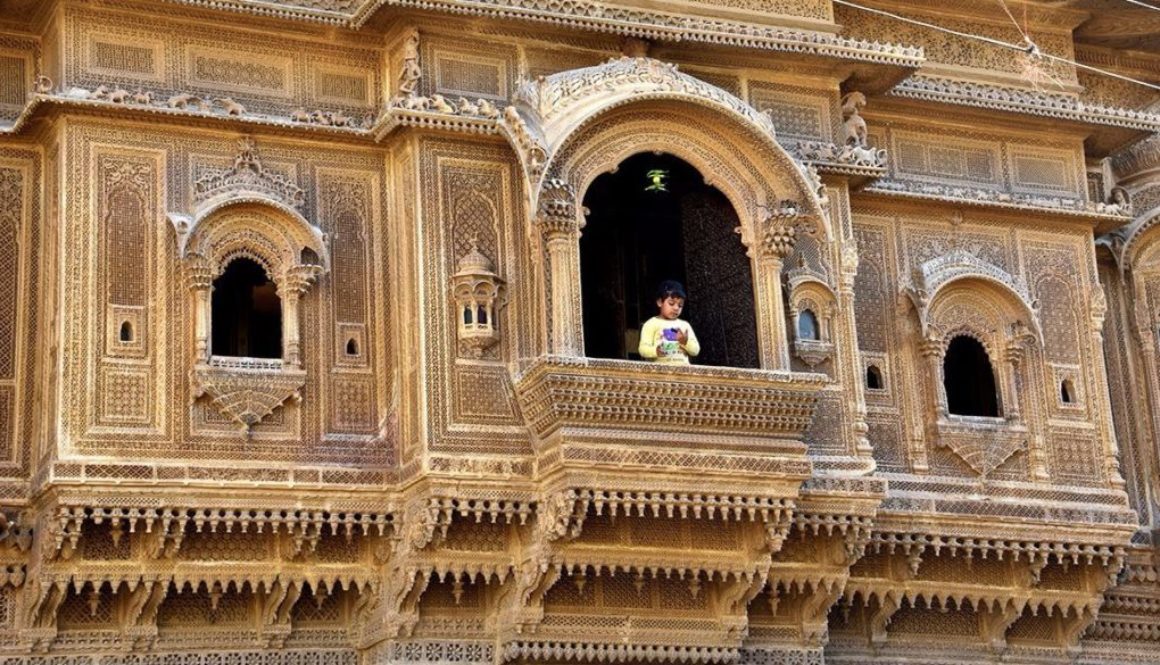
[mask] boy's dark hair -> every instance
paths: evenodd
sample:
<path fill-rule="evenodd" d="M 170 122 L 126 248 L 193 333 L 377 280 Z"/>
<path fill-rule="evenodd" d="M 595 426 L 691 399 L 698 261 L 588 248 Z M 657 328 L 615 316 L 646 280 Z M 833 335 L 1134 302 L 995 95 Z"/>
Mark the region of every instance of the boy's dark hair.
<path fill-rule="evenodd" d="M 687 299 L 686 293 L 680 282 L 673 280 L 664 280 L 659 285 L 657 291 L 657 299 L 665 299 L 671 296 L 678 297 L 682 299 Z"/>

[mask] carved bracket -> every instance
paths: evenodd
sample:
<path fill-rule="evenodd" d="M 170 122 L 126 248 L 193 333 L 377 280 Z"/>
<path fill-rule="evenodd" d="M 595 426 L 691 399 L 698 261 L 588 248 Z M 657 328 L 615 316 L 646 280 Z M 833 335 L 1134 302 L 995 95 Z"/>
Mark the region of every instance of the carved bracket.
<path fill-rule="evenodd" d="M 301 391 L 306 381 L 306 370 L 285 367 L 281 367 L 281 361 L 276 361 L 280 367 L 263 367 L 221 366 L 198 364 L 191 373 L 191 380 L 194 386 L 193 395 L 194 400 L 206 395 L 219 411 L 239 424 L 244 434 L 248 437 L 253 427 L 288 400 L 301 401 Z"/>

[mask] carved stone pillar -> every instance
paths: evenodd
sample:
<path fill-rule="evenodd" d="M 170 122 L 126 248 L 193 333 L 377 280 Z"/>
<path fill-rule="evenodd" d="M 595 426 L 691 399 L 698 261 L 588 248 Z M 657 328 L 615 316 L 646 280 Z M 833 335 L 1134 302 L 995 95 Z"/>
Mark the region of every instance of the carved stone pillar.
<path fill-rule="evenodd" d="M 931 394 L 935 396 L 935 414 L 937 420 L 945 420 L 948 416 L 949 411 L 945 386 L 942 379 L 945 350 L 943 346 L 943 341 L 940 337 L 929 335 L 920 342 L 920 351 L 927 364 L 927 374 L 930 385 Z"/>
<path fill-rule="evenodd" d="M 854 311 L 854 288 L 858 265 L 857 249 L 852 238 L 844 240 L 845 245 L 841 252 L 837 315 L 835 336 L 851 341 L 843 347 L 849 351 L 838 357 L 845 357 L 846 374 L 850 379 L 847 384 L 853 386 L 855 406 L 854 421 L 852 425 L 854 431 L 857 456 L 872 459 L 873 450 L 868 438 L 867 412 L 864 388 L 865 380 L 857 343 L 857 328 Z"/>
<path fill-rule="evenodd" d="M 299 309 L 300 301 L 321 270 L 320 266 L 306 265 L 299 265 L 289 268 L 277 288 L 283 307 L 283 364 L 301 369 L 301 351 Z"/>
<path fill-rule="evenodd" d="M 1019 371 L 1024 359 L 1025 351 L 1020 341 L 1016 340 L 1011 342 L 1005 350 L 1003 368 L 1003 374 L 1001 386 L 1003 415 L 1008 422 L 1014 423 L 1021 420 L 1022 416 L 1017 388 Z"/>
<path fill-rule="evenodd" d="M 1094 372 L 1094 394 L 1091 400 L 1093 412 L 1108 415 L 1100 419 L 1101 437 L 1105 443 L 1104 456 L 1104 466 L 1105 476 L 1117 489 L 1123 489 L 1127 486 L 1119 467 L 1119 453 L 1117 441 L 1111 418 L 1112 408 L 1105 361 L 1103 328 L 1107 309 L 1107 301 L 1101 285 L 1097 282 L 1093 287 L 1089 313 L 1093 340 L 1091 359 Z M 1145 356 L 1152 358 L 1148 366 L 1148 376 L 1153 377 L 1147 384 L 1152 387 L 1156 376 L 1156 365 L 1154 337 L 1149 326 L 1148 331 L 1149 342 L 1146 346 L 1152 351 Z M 1153 424 L 1154 434 L 1160 423 L 1156 417 L 1156 390 L 1150 390 L 1153 394 Z"/>
<path fill-rule="evenodd" d="M 793 251 L 796 230 L 793 224 L 795 217 L 778 216 L 767 221 L 762 233 L 758 259 L 757 299 L 764 305 L 757 309 L 763 320 L 759 322 L 759 331 L 764 333 L 759 338 L 762 342 L 760 348 L 763 369 L 790 370 L 790 361 L 782 282 L 782 272 L 785 258 Z"/>
<path fill-rule="evenodd" d="M 546 182 L 540 196 L 539 211 L 536 223 L 541 232 L 547 249 L 550 284 L 550 301 L 551 333 L 549 352 L 554 355 L 571 356 L 584 356 L 584 343 L 581 322 L 579 242 L 581 223 L 577 213 L 574 188 L 563 180 L 552 178 Z"/>
<path fill-rule="evenodd" d="M 210 354 L 209 341 L 211 333 L 210 306 L 210 299 L 213 287 L 214 271 L 209 261 L 200 256 L 188 262 L 186 274 L 188 285 L 194 295 L 195 301 L 194 310 L 195 340 L 195 363 L 208 363 Z"/>

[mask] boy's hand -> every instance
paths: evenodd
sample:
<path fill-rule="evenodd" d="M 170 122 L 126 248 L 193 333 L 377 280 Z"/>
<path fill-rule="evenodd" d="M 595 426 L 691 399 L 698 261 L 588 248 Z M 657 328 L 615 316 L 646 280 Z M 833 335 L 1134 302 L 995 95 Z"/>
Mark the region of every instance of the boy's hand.
<path fill-rule="evenodd" d="M 682 347 L 686 345 L 688 341 L 688 336 L 686 332 L 682 329 L 678 330 L 677 339 L 678 342 Z"/>
<path fill-rule="evenodd" d="M 663 348 L 663 344 L 658 344 L 656 347 L 656 352 L 658 357 L 668 356 L 667 355 Z"/>

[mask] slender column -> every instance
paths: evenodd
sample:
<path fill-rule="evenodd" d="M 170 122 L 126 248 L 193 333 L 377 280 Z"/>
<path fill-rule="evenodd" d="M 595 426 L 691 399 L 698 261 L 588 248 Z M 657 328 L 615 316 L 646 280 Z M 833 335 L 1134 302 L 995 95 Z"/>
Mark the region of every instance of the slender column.
<path fill-rule="evenodd" d="M 927 335 L 920 344 L 920 351 L 927 363 L 927 372 L 931 386 L 932 393 L 935 397 L 935 413 L 937 421 L 945 420 L 948 416 L 948 402 L 944 383 L 942 379 L 944 355 L 943 340 L 935 335 Z"/>
<path fill-rule="evenodd" d="M 298 368 L 302 367 L 301 352 L 299 302 L 320 271 L 320 267 L 311 265 L 300 265 L 289 268 L 278 286 L 278 291 L 282 300 L 283 316 L 283 364 Z"/>
<path fill-rule="evenodd" d="M 195 297 L 194 314 L 195 348 L 195 363 L 208 363 L 210 355 L 209 341 L 211 333 L 210 298 L 213 286 L 214 271 L 207 260 L 196 258 L 187 265 L 187 282 Z"/>
<path fill-rule="evenodd" d="M 842 248 L 840 264 L 841 269 L 838 293 L 837 326 L 840 330 L 840 336 L 832 335 L 830 340 L 835 340 L 835 347 L 845 362 L 848 385 L 853 385 L 855 406 L 853 424 L 856 456 L 872 459 L 873 450 L 868 438 L 867 411 L 864 388 L 865 380 L 858 348 L 854 301 L 854 288 L 858 265 L 858 253 L 852 237 L 841 241 L 846 245 Z M 846 340 L 845 344 L 837 344 L 836 339 Z"/>
<path fill-rule="evenodd" d="M 1104 464 L 1105 478 L 1117 488 L 1124 489 L 1127 485 L 1119 470 L 1119 452 L 1115 432 L 1112 425 L 1110 392 L 1107 379 L 1107 371 L 1105 362 L 1103 329 L 1107 308 L 1106 298 L 1102 286 L 1097 280 L 1093 286 L 1089 312 L 1092 335 L 1094 343 L 1090 350 L 1091 363 L 1094 370 L 1094 394 L 1091 401 L 1094 413 L 1106 414 L 1100 419 L 1101 437 L 1105 443 L 1104 454 Z M 1158 424 L 1156 405 L 1156 391 L 1154 383 L 1157 380 L 1154 337 L 1149 326 L 1147 331 L 1149 354 L 1151 361 L 1148 365 L 1149 392 L 1152 396 L 1153 430 L 1155 435 Z"/>
<path fill-rule="evenodd" d="M 757 264 L 759 276 L 760 297 L 764 306 L 758 309 L 763 319 L 759 325 L 759 330 L 765 333 L 760 337 L 767 340 L 761 347 L 762 365 L 765 369 L 790 370 L 790 360 L 782 283 L 782 272 L 785 258 L 793 251 L 796 231 L 794 225 L 795 217 L 779 216 L 768 220 L 763 231 Z"/>
<path fill-rule="evenodd" d="M 549 307 L 551 319 L 550 353 L 554 355 L 571 356 L 583 356 L 584 342 L 580 319 L 580 306 L 579 241 L 581 224 L 577 214 L 574 190 L 571 185 L 563 180 L 552 178 L 546 182 L 540 196 L 539 211 L 536 222 L 541 231 L 547 250 L 551 286 Z"/>
<path fill-rule="evenodd" d="M 1013 341 L 1005 350 L 1005 356 L 1003 366 L 1005 375 L 1002 396 L 1003 415 L 1008 422 L 1014 423 L 1021 420 L 1020 397 L 1016 388 L 1018 384 L 1018 373 L 1026 352 L 1018 341 Z"/>

